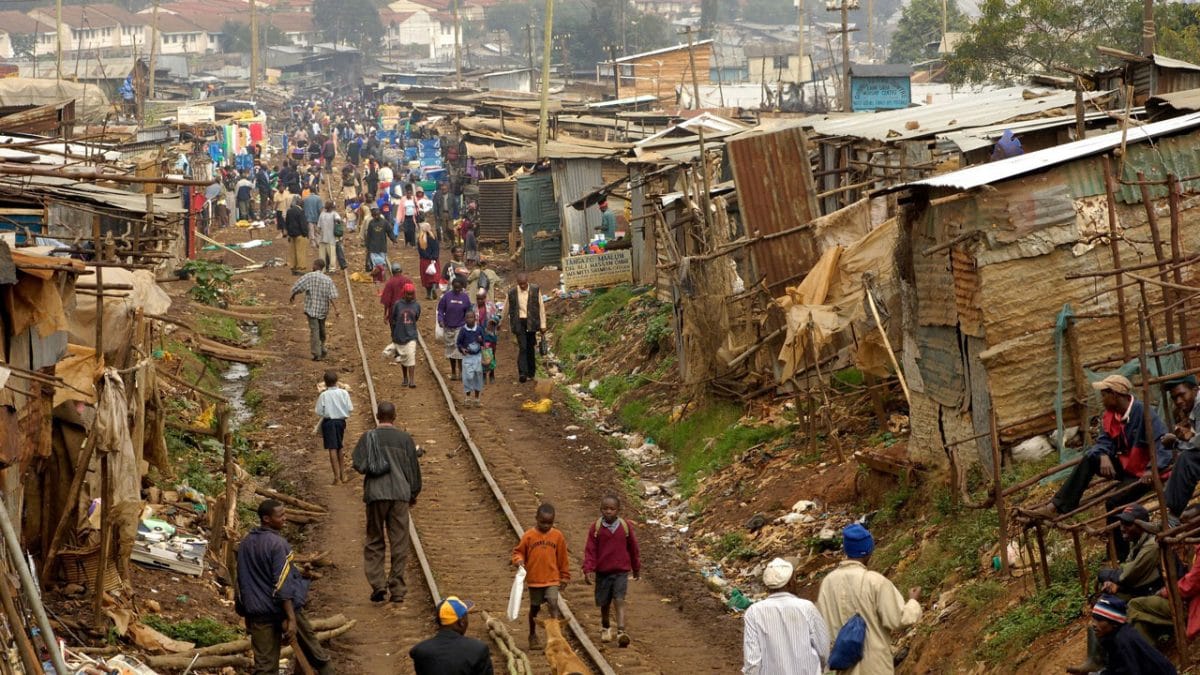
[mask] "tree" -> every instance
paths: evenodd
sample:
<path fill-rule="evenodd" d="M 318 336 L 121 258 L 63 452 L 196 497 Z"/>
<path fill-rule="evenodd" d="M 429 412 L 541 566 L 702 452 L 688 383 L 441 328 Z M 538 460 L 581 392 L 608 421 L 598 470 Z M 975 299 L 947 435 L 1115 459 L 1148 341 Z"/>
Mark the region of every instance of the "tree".
<path fill-rule="evenodd" d="M 36 43 L 35 34 L 10 34 L 11 43 L 14 57 L 20 59 L 32 59 L 34 55 Z"/>
<path fill-rule="evenodd" d="M 947 75 L 952 82 L 1015 82 L 1032 73 L 1062 74 L 1058 66 L 1085 70 L 1095 68 L 1101 61 L 1095 47 L 1101 45 L 1137 52 L 1140 39 L 1140 16 L 1133 7 L 1141 7 L 1141 0 L 984 0 L 980 7 L 981 15 L 966 33 L 947 62 Z M 1139 17 L 1137 24 L 1131 24 L 1130 17 Z"/>
<path fill-rule="evenodd" d="M 1157 34 L 1156 53 L 1171 57 L 1189 61 L 1195 63 L 1200 56 L 1200 4 L 1169 3 L 1156 6 L 1155 17 Z"/>
<path fill-rule="evenodd" d="M 379 15 L 379 9 L 372 0 L 314 0 L 312 8 L 315 26 L 325 39 L 335 43 L 347 43 L 365 47 L 377 46 L 385 31 Z"/>
<path fill-rule="evenodd" d="M 628 0 L 584 0 L 580 2 L 562 3 L 556 6 L 554 14 L 554 35 L 572 34 L 568 55 L 575 68 L 590 68 L 609 58 L 608 45 L 622 45 L 621 17 L 623 12 L 625 24 L 624 39 L 629 54 L 671 45 L 675 36 L 671 35 L 669 24 L 657 16 L 637 11 Z M 486 11 L 484 24 L 487 31 L 505 31 L 518 54 L 525 51 L 526 38 L 525 25 L 533 25 L 533 49 L 535 59 L 540 59 L 542 42 L 541 35 L 544 24 L 544 0 L 510 0 L 492 6 Z"/>
<path fill-rule="evenodd" d="M 240 21 L 226 20 L 221 29 L 220 43 L 222 51 L 226 53 L 247 53 L 251 51 L 251 33 L 249 23 Z M 265 19 L 260 21 L 260 47 L 290 44 L 290 39 L 279 29 L 266 23 Z"/>
<path fill-rule="evenodd" d="M 927 45 L 940 40 L 942 31 L 942 0 L 911 0 L 910 4 L 905 7 L 891 40 L 888 62 L 912 64 L 930 57 Z M 948 31 L 962 31 L 968 28 L 969 23 L 966 17 L 959 9 L 955 0 L 947 0 L 946 10 Z"/>

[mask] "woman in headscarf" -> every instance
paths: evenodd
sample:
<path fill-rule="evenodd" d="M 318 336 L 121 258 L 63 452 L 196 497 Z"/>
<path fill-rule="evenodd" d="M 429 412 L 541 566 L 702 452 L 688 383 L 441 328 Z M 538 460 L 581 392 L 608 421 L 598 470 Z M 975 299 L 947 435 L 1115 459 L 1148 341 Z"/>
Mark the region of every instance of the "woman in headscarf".
<path fill-rule="evenodd" d="M 440 245 L 433 227 L 421 217 L 419 217 L 417 243 L 420 264 L 419 268 L 421 285 L 426 289 L 427 299 L 434 299 L 434 291 L 440 280 L 439 263 Z"/>

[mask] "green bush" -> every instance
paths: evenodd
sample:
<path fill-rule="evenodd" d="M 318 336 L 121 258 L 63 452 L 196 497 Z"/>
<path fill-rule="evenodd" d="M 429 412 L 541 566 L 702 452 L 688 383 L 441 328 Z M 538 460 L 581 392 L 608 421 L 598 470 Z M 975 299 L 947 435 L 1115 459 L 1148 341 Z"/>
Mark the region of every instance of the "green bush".
<path fill-rule="evenodd" d="M 181 268 L 190 273 L 195 283 L 189 291 L 190 297 L 198 302 L 209 305 L 219 305 L 225 302 L 228 293 L 232 286 L 233 276 L 233 269 L 226 265 L 203 260 L 191 260 Z"/>
<path fill-rule="evenodd" d="M 243 638 L 241 632 L 230 625 L 205 617 L 175 622 L 171 622 L 162 616 L 151 614 L 142 618 L 142 623 L 172 639 L 195 643 L 197 647 L 205 647 L 237 640 Z"/>

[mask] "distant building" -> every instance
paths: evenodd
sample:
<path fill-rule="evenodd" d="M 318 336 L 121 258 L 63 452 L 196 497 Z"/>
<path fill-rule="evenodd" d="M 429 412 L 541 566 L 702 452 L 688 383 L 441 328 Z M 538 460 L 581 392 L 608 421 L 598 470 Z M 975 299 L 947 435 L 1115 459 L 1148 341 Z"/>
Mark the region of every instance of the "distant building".
<path fill-rule="evenodd" d="M 743 49 L 747 60 L 748 75 L 751 82 L 762 83 L 782 82 L 792 84 L 798 84 L 812 80 L 812 68 L 811 57 L 806 54 L 802 67 L 799 52 L 799 48 L 796 43 L 779 42 L 773 43 L 744 45 Z"/>
<path fill-rule="evenodd" d="M 46 23 L 18 11 L 0 11 L 0 28 L 3 32 L 0 42 L 0 57 L 7 59 L 27 57 L 55 53 L 56 41 L 53 22 Z"/>
<path fill-rule="evenodd" d="M 689 16 L 700 16 L 700 0 L 633 0 L 633 5 L 638 11 L 659 16 L 666 19 L 671 20 Z"/>
<path fill-rule="evenodd" d="M 318 42 L 317 33 L 312 14 L 303 12 L 268 12 L 259 16 L 259 21 L 278 30 L 295 46 L 306 47 Z"/>
<path fill-rule="evenodd" d="M 617 86 L 617 99 L 647 94 L 656 96 L 661 100 L 675 99 L 675 86 L 682 84 L 689 85 L 693 83 L 693 72 L 691 66 L 693 59 L 687 44 L 683 44 L 619 58 L 614 61 L 599 64 L 599 72 L 611 73 L 615 65 L 619 70 L 619 80 Z M 713 40 L 702 40 L 693 44 L 694 61 L 697 65 L 695 79 L 700 86 L 710 84 L 710 67 L 713 49 Z"/>
<path fill-rule="evenodd" d="M 62 38 L 64 51 L 88 51 L 122 47 L 143 48 L 147 45 L 146 19 L 111 3 L 91 3 L 83 5 L 62 5 Z M 29 16 L 41 23 L 52 27 L 56 25 L 55 8 L 40 8 L 29 11 Z M 56 41 L 51 36 L 48 53 L 53 53 L 57 47 Z"/>
<path fill-rule="evenodd" d="M 533 88 L 533 71 L 527 68 L 487 73 L 479 76 L 479 83 L 482 88 L 490 90 L 531 92 Z"/>
<path fill-rule="evenodd" d="M 397 47 L 413 45 L 421 45 L 426 51 L 427 57 L 431 59 L 443 58 L 452 55 L 454 46 L 453 21 L 448 15 L 426 9 L 399 12 L 384 8 L 380 13 L 381 21 L 385 29 L 383 41 L 385 47 Z"/>
<path fill-rule="evenodd" d="M 387 5 L 388 9 L 395 13 L 418 12 L 451 14 L 452 10 L 452 0 L 395 0 Z M 485 17 L 485 9 L 495 3 L 490 0 L 458 0 L 458 12 L 460 20 L 466 22 L 482 22 Z"/>

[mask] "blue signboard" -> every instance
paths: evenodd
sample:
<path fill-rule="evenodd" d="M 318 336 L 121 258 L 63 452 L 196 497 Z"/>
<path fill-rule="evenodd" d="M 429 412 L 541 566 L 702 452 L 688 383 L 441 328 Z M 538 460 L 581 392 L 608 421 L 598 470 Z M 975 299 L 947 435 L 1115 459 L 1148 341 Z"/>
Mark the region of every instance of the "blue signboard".
<path fill-rule="evenodd" d="M 851 102 L 853 111 L 866 111 L 900 109 L 908 107 L 911 103 L 911 85 L 909 77 L 891 77 L 851 76 Z"/>

